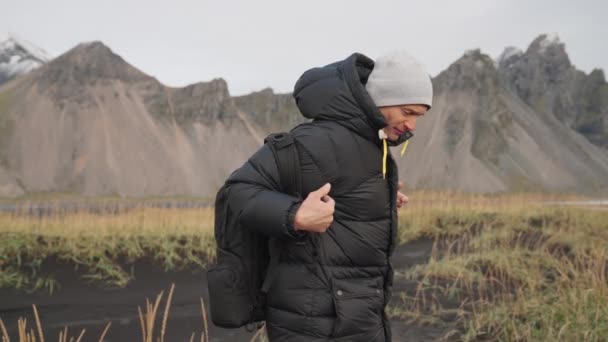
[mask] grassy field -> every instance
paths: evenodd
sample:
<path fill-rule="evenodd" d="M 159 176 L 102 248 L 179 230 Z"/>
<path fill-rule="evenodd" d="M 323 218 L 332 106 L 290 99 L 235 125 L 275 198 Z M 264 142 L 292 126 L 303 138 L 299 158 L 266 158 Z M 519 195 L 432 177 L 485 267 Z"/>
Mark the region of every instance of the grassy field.
<path fill-rule="evenodd" d="M 607 341 L 608 335 L 608 211 L 597 208 L 546 206 L 539 203 L 565 198 L 549 198 L 544 195 L 467 196 L 430 193 L 421 195 L 401 217 L 400 228 L 402 243 L 416 239 L 426 238 L 434 240 L 434 248 L 429 262 L 399 273 L 395 281 L 416 281 L 415 294 L 401 293 L 400 299 L 392 302 L 391 314 L 423 324 L 445 324 L 455 322 L 453 334 L 462 340 L 536 341 Z"/>
<path fill-rule="evenodd" d="M 56 209 L 41 215 L 31 215 L 29 211 L 32 202 L 22 202 L 16 212 L 0 214 L 0 287 L 53 291 L 58 284 L 53 280 L 39 276 L 43 262 L 50 259 L 71 263 L 86 270 L 88 279 L 99 280 L 111 285 L 125 286 L 131 277 L 122 265 L 129 264 L 141 259 L 152 259 L 167 270 L 172 270 L 189 265 L 206 266 L 215 256 L 215 243 L 213 237 L 213 208 L 149 208 L 143 203 L 134 207 L 118 201 L 105 204 L 93 212 L 89 210 L 62 210 L 57 202 Z"/>
<path fill-rule="evenodd" d="M 546 201 L 571 200 L 576 196 L 536 194 L 479 195 L 439 192 L 417 192 L 409 194 L 411 201 L 400 213 L 399 237 L 402 244 L 420 240 L 434 241 L 429 262 L 406 270 L 398 270 L 395 281 L 415 283 L 415 291 L 395 293 L 389 309 L 390 315 L 419 324 L 448 327 L 445 339 L 517 341 L 603 341 L 608 335 L 608 211 L 597 208 L 585 208 L 544 205 Z M 53 291 L 60 285 L 55 280 L 41 276 L 46 260 L 61 260 L 84 268 L 89 279 L 119 286 L 127 284 L 130 278 L 126 265 L 142 259 L 153 260 L 168 270 L 195 265 L 204 266 L 214 259 L 213 212 L 212 208 L 180 209 L 147 208 L 145 204 L 125 206 L 119 199 L 113 204 L 111 210 L 91 212 L 84 210 L 66 211 L 59 208 L 43 215 L 29 215 L 30 200 L 20 201 L 21 210 L 11 213 L 0 213 L 0 287 Z"/>

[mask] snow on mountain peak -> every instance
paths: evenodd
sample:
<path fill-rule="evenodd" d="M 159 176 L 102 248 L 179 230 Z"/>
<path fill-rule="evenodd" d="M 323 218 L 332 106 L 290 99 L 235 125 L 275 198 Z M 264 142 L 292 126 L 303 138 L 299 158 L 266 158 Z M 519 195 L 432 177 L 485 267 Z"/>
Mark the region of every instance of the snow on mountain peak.
<path fill-rule="evenodd" d="M 44 50 L 23 39 L 22 39 L 13 33 L 7 33 L 1 34 L 0 32 L 0 52 L 7 48 L 14 49 L 18 46 L 20 47 L 35 58 L 44 63 L 50 60 L 51 56 Z"/>
<path fill-rule="evenodd" d="M 38 67 L 47 62 L 51 59 L 50 55 L 45 51 L 11 33 L 0 33 L 0 84 L 22 74 L 26 73 Z"/>

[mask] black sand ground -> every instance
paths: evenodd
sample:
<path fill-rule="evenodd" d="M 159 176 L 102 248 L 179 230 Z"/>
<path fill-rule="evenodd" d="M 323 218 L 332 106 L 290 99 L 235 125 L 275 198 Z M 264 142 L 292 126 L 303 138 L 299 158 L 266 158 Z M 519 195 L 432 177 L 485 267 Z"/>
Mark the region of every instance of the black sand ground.
<path fill-rule="evenodd" d="M 140 305 L 144 310 L 146 297 L 153 300 L 161 290 L 168 291 L 172 282 L 176 285 L 167 325 L 166 341 L 189 341 L 192 333 L 196 332 L 196 340 L 200 341 L 200 335 L 203 328 L 200 304 L 200 297 L 208 302 L 208 295 L 204 270 L 187 270 L 176 272 L 165 272 L 150 263 L 137 263 L 133 268 L 135 277 L 126 288 L 105 288 L 84 282 L 72 267 L 55 262 L 43 266 L 44 274 L 53 275 L 62 286 L 52 295 L 45 293 L 29 293 L 11 290 L 0 290 L 0 316 L 6 325 L 13 340 L 17 338 L 17 318 L 27 316 L 28 326 L 33 327 L 34 322 L 31 305 L 36 303 L 47 340 L 56 340 L 62 327 L 68 326 L 70 334 L 77 336 L 81 329 L 86 328 L 84 341 L 97 341 L 107 322 L 112 321 L 112 325 L 104 341 L 141 341 L 141 332 L 137 309 Z M 401 270 L 427 261 L 431 253 L 432 241 L 422 240 L 398 246 L 392 260 L 396 269 Z M 431 341 L 445 334 L 445 329 L 433 327 L 412 325 L 398 320 L 392 320 L 394 341 Z M 242 329 L 223 329 L 215 327 L 209 320 L 209 341 L 249 341 L 254 334 Z M 397 281 L 394 288 L 396 297 L 402 291 L 413 292 L 415 284 Z M 164 308 L 164 301 L 159 310 L 159 319 Z M 160 327 L 160 318 L 155 326 Z"/>

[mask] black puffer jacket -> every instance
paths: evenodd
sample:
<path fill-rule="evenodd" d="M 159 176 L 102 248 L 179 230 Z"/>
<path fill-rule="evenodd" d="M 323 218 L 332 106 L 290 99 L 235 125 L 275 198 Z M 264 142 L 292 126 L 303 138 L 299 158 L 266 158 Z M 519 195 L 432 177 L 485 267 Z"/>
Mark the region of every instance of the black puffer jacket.
<path fill-rule="evenodd" d="M 398 178 L 397 167 L 389 152 L 386 161 L 386 177 L 383 177 L 383 143 L 377 131 L 387 124 L 367 92 L 364 85 L 375 63 L 364 55 L 356 53 L 342 61 L 306 71 L 296 83 L 294 96 L 302 115 L 315 120 L 295 127 L 291 132 L 298 143 L 302 176 L 304 197 L 327 182 L 331 183 L 330 196 L 336 201 L 334 221 L 325 233 L 312 233 L 293 230 L 293 218 L 301 203 L 298 198 L 278 192 L 280 179 L 271 151 L 265 146 L 260 149 L 239 169 L 230 176 L 232 206 L 239 212 L 241 224 L 262 233 L 280 238 L 283 248 L 277 273 L 268 293 L 267 329 L 270 341 L 391 341 L 391 331 L 385 308 L 391 296 L 393 273 L 389 258 L 395 248 L 397 224 L 396 197 Z M 389 145 L 399 145 L 412 135 L 406 132 L 397 142 L 388 142 Z"/>

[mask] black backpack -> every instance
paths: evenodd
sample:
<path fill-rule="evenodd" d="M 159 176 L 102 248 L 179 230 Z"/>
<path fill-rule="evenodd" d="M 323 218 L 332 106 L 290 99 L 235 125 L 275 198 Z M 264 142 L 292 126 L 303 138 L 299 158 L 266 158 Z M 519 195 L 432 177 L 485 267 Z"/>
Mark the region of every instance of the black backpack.
<path fill-rule="evenodd" d="M 280 254 L 280 243 L 276 239 L 256 233 L 242 227 L 230 209 L 229 189 L 230 185 L 227 181 L 218 191 L 215 202 L 215 233 L 217 257 L 217 263 L 207 271 L 207 278 L 212 322 L 217 326 L 225 328 L 237 328 L 265 320 L 266 293 L 274 277 Z M 279 171 L 282 192 L 301 198 L 302 184 L 296 142 L 289 133 L 275 133 L 268 136 L 264 141 L 272 151 Z"/>

